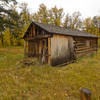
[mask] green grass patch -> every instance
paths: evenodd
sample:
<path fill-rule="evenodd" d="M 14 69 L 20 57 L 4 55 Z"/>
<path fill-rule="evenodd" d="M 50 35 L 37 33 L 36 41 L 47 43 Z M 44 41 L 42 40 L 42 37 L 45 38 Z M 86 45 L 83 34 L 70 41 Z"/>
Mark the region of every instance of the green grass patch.
<path fill-rule="evenodd" d="M 95 100 L 99 100 L 100 98 L 100 50 L 99 50 L 97 55 L 81 58 L 83 59 L 78 59 L 77 62 L 68 65 L 63 67 L 52 67 L 48 65 L 42 65 L 36 64 L 33 66 L 22 66 L 24 65 L 17 63 L 24 58 L 24 51 L 22 47 L 15 47 L 13 48 L 0 48 L 0 100 L 80 100 L 80 89 L 83 87 L 92 90 L 92 99 Z"/>

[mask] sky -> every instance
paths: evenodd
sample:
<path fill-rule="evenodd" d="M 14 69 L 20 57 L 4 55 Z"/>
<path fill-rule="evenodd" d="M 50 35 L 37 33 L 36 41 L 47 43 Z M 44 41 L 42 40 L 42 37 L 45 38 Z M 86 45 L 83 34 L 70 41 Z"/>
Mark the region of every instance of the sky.
<path fill-rule="evenodd" d="M 37 11 L 38 11 L 39 7 L 40 4 L 43 3 L 47 6 L 48 10 L 49 9 L 55 6 L 55 4 L 58 8 L 62 8 L 64 9 L 64 13 L 67 14 L 67 13 L 71 14 L 76 11 L 79 11 L 81 14 L 83 18 L 91 17 L 95 16 L 100 15 L 100 0 L 16 0 L 20 3 L 24 2 L 28 3 L 28 7 L 30 12 L 33 13 Z"/>

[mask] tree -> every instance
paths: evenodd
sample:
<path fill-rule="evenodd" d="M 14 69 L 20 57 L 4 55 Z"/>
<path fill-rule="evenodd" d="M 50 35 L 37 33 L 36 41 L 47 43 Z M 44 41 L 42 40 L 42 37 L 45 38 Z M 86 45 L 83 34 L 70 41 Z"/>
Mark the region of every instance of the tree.
<path fill-rule="evenodd" d="M 80 18 L 81 14 L 80 12 L 74 12 L 72 15 L 72 29 L 79 29 L 80 28 L 81 20 Z"/>
<path fill-rule="evenodd" d="M 75 12 L 71 15 L 67 14 L 64 22 L 63 26 L 68 28 L 68 27 L 72 29 L 77 29 L 78 30 L 82 28 L 82 22 L 80 16 L 81 16 L 80 12 Z"/>
<path fill-rule="evenodd" d="M 56 6 L 52 8 L 49 10 L 47 8 L 44 4 L 41 4 L 38 12 L 34 13 L 33 16 L 33 20 L 39 22 L 49 24 L 53 24 L 59 26 L 62 24 L 62 19 L 64 15 L 63 10 L 62 8 L 58 9 Z"/>
<path fill-rule="evenodd" d="M 18 42 L 18 45 L 23 45 L 24 44 L 24 40 L 23 42 L 22 38 L 27 29 L 29 25 L 32 21 L 32 17 L 34 17 L 30 14 L 27 6 L 28 6 L 27 3 L 21 3 L 20 8 L 21 9 L 19 23 L 20 23 L 19 27 L 20 25 L 19 30 L 20 28 L 19 33 L 18 41 L 21 41 L 19 42 L 21 43 Z"/>
<path fill-rule="evenodd" d="M 71 22 L 70 24 L 71 16 L 68 14 L 67 14 L 64 21 L 63 25 L 66 29 L 67 28 L 71 27 Z"/>
<path fill-rule="evenodd" d="M 47 8 L 44 4 L 41 4 L 38 12 L 33 14 L 33 20 L 39 22 L 48 24 L 49 22 L 49 16 Z"/>
<path fill-rule="evenodd" d="M 97 35 L 100 35 L 100 16 L 94 16 L 92 20 L 94 27 L 97 33 Z"/>
<path fill-rule="evenodd" d="M 12 5 L 11 6 L 10 8 L 11 10 L 12 15 L 11 16 L 7 15 L 6 17 L 10 23 L 7 24 L 8 29 L 9 28 L 11 36 L 10 38 L 10 42 L 12 46 L 15 45 L 19 45 L 17 46 L 23 45 L 23 42 L 22 37 L 26 30 L 26 29 L 30 23 L 32 18 L 31 19 L 31 14 L 30 16 L 29 12 L 27 8 L 27 4 L 26 3 L 22 3 L 20 6 L 21 12 L 20 13 L 16 10 L 16 6 Z"/>
<path fill-rule="evenodd" d="M 92 19 L 90 18 L 86 18 L 83 23 L 84 25 L 84 30 L 87 32 L 92 33 L 93 32 L 92 28 L 93 29 Z"/>
<path fill-rule="evenodd" d="M 15 4 L 16 4 L 16 0 L 0 0 L 0 36 L 2 44 L 2 46 L 4 46 L 4 42 L 3 35 L 4 37 L 3 32 L 5 30 L 7 25 L 9 24 L 7 23 L 10 23 L 7 18 L 7 15 L 12 16 L 11 9 L 9 9 L 10 3 L 11 2 Z"/>
<path fill-rule="evenodd" d="M 30 23 L 32 20 L 32 15 L 30 14 L 27 6 L 28 6 L 27 3 L 21 3 L 19 7 L 20 7 L 21 11 L 20 16 L 21 22 L 24 22 L 21 24 L 26 24 L 24 25 L 30 24 Z"/>
<path fill-rule="evenodd" d="M 8 28 L 3 32 L 4 36 L 4 46 L 10 46 L 11 44 L 10 40 L 11 36 L 9 28 Z"/>
<path fill-rule="evenodd" d="M 58 9 L 56 6 L 55 7 L 50 10 L 49 9 L 49 14 L 50 24 L 54 24 L 54 25 L 58 26 L 62 25 L 62 20 L 64 15 L 63 10 L 63 8 Z"/>
<path fill-rule="evenodd" d="M 12 15 L 9 16 L 8 14 L 7 17 L 9 23 L 7 24 L 7 28 L 11 29 L 10 30 L 11 37 L 10 38 L 11 45 L 14 45 L 14 39 L 18 38 L 19 36 L 19 32 L 21 28 L 20 23 L 21 25 L 20 20 L 20 15 L 16 9 L 16 6 L 12 5 L 10 6 L 12 7 L 10 7 Z"/>

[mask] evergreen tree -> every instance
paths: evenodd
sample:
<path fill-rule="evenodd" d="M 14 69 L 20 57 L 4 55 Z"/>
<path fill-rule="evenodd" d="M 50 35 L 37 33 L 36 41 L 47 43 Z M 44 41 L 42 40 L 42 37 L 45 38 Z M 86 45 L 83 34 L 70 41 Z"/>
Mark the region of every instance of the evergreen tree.
<path fill-rule="evenodd" d="M 0 37 L 2 45 L 3 47 L 4 45 L 4 40 L 3 35 L 4 37 L 3 32 L 6 28 L 7 26 L 10 22 L 7 18 L 7 16 L 13 16 L 11 12 L 11 9 L 9 9 L 10 3 L 10 2 L 14 2 L 12 3 L 16 4 L 16 0 L 0 0 Z"/>

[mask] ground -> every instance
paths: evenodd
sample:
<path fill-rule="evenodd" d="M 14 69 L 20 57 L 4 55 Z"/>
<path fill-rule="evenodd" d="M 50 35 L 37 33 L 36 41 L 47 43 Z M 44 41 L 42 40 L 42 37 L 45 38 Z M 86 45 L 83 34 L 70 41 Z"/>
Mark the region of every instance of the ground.
<path fill-rule="evenodd" d="M 48 65 L 41 65 L 37 63 L 37 64 L 30 66 L 24 66 L 24 65 L 19 63 L 24 57 L 23 48 L 21 47 L 14 47 L 12 48 L 0 48 L 0 100 L 80 100 L 80 89 L 83 88 L 87 88 L 91 90 L 92 92 L 92 99 L 95 100 L 100 100 L 100 50 L 99 50 L 97 55 L 91 55 L 90 57 L 86 57 L 78 60 L 75 63 L 67 65 L 68 66 L 58 67 L 52 67 Z"/>

